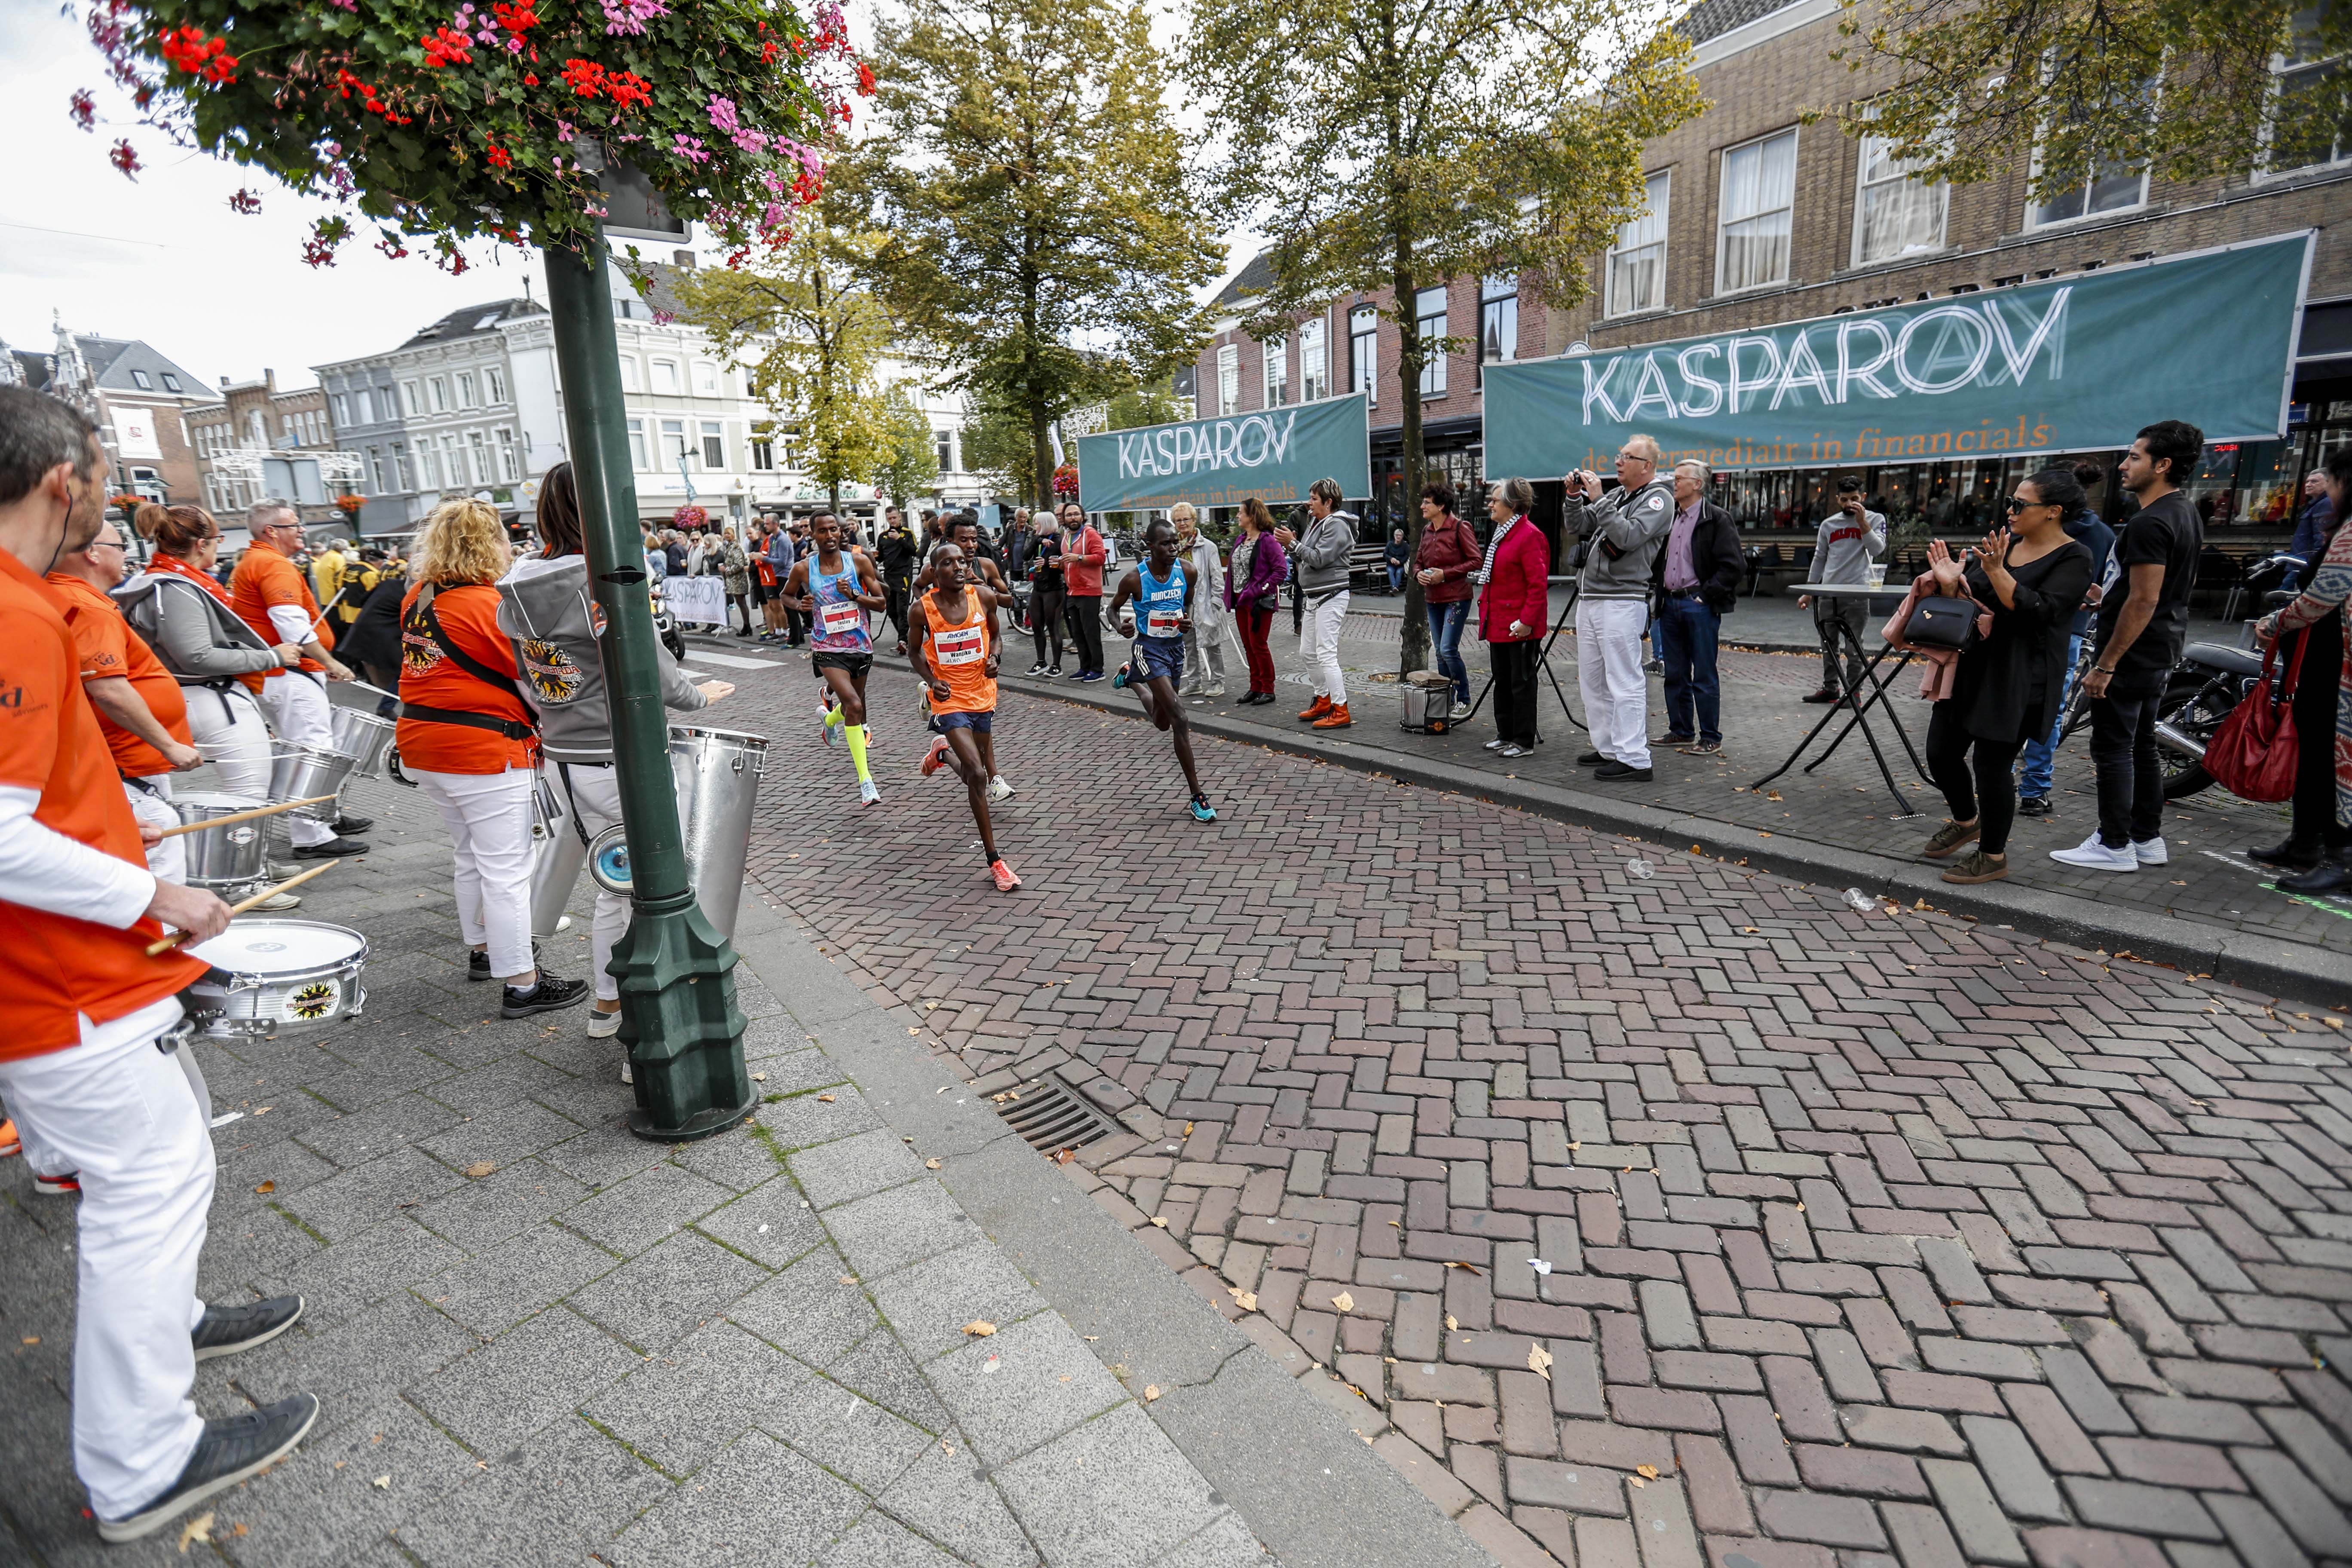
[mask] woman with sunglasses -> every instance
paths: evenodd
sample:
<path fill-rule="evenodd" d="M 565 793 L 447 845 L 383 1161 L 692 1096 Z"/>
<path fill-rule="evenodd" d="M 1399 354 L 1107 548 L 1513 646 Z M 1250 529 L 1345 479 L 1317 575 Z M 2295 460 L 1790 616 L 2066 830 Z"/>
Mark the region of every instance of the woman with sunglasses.
<path fill-rule="evenodd" d="M 2064 688 L 2066 647 L 2074 613 L 2090 586 L 2092 560 L 2088 547 L 2069 536 L 2064 524 L 2084 506 L 2084 493 L 2070 469 L 2053 467 L 2019 482 L 2007 505 L 2009 522 L 1957 559 L 1939 539 L 1930 543 L 1928 556 L 1936 594 L 1972 599 L 1990 618 L 1990 628 L 1959 652 L 1949 694 L 1934 706 L 1925 747 L 1928 769 L 1950 808 L 1950 820 L 1930 838 L 1923 852 L 1931 859 L 1949 859 L 1973 841 L 1977 848 L 1943 873 L 1946 882 L 1974 885 L 2008 877 L 2006 842 L 2017 811 L 2012 766 L 2027 741 L 2047 732 Z"/>

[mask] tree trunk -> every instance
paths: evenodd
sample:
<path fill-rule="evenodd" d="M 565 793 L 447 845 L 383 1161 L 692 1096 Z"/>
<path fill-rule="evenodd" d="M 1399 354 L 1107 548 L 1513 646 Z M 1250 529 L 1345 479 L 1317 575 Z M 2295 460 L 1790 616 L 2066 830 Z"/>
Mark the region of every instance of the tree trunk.
<path fill-rule="evenodd" d="M 1400 351 L 1398 363 L 1401 422 L 1400 436 L 1404 520 L 1411 553 L 1416 556 L 1423 526 L 1418 502 L 1423 480 L 1423 424 L 1419 400 L 1419 383 L 1425 360 L 1424 346 L 1419 335 L 1413 276 L 1410 268 L 1412 237 L 1400 230 L 1391 284 L 1400 320 Z M 1423 592 L 1417 578 L 1407 574 L 1400 654 L 1399 676 L 1429 667 L 1432 652 Z M 1390 522 L 1383 515 L 1381 531 L 1383 547 L 1389 541 Z"/>

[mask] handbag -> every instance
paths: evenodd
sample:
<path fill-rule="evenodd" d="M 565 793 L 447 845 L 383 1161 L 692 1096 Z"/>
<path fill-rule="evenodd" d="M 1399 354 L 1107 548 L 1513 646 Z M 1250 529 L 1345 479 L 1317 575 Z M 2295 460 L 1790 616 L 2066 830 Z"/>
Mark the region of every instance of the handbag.
<path fill-rule="evenodd" d="M 1972 598 L 1938 595 L 1922 595 L 1911 606 L 1901 635 L 1907 643 L 1920 648 L 1964 651 L 1977 640 L 1977 619 L 1983 610 Z"/>
<path fill-rule="evenodd" d="M 2271 674 L 2278 652 L 2275 641 L 2264 656 L 2263 677 L 2229 714 L 2208 744 L 2203 766 L 2225 789 L 2247 801 L 2275 804 L 2292 798 L 2300 745 L 2291 705 L 2308 638 L 2300 638 L 2283 681 L 2274 690 Z"/>

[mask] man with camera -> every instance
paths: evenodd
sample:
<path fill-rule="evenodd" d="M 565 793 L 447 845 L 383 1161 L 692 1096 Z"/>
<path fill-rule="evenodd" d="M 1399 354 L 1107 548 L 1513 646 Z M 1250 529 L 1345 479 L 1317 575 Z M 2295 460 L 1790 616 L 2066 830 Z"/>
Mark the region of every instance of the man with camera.
<path fill-rule="evenodd" d="M 1579 756 L 1579 765 L 1592 768 L 1595 781 L 1648 782 L 1654 777 L 1647 735 L 1647 679 L 1643 668 L 1642 644 L 1650 604 L 1653 566 L 1675 518 L 1674 486 L 1657 474 L 1660 446 L 1647 434 L 1628 436 L 1614 460 L 1620 489 L 1605 492 L 1598 474 L 1585 469 L 1566 476 L 1565 525 L 1584 540 L 1576 619 L 1579 679 L 1594 750 Z"/>
<path fill-rule="evenodd" d="M 1888 522 L 1883 514 L 1866 509 L 1860 476 L 1845 475 L 1836 482 L 1836 509 L 1819 524 L 1814 554 L 1806 581 L 1812 584 L 1861 584 L 1868 583 L 1871 564 L 1886 552 Z M 1822 687 L 1802 700 L 1808 703 L 1835 703 L 1843 695 L 1858 693 L 1864 677 L 1860 642 L 1865 626 L 1867 605 L 1853 595 L 1801 595 L 1798 605 L 1811 608 L 1822 650 Z M 1841 676 L 1841 652 L 1846 667 Z"/>

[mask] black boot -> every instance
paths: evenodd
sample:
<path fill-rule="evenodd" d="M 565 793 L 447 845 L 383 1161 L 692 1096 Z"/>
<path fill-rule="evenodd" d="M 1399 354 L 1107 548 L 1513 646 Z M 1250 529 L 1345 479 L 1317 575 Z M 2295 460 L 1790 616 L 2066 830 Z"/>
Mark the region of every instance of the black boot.
<path fill-rule="evenodd" d="M 2269 847 L 2251 848 L 2245 851 L 2248 858 L 2262 865 L 2293 872 L 2309 871 L 2324 858 L 2321 846 L 2315 843 L 2299 841 L 2291 837 Z"/>
<path fill-rule="evenodd" d="M 2275 885 L 2280 890 L 2302 894 L 2325 894 L 2352 889 L 2352 850 L 2336 850 L 2324 857 L 2311 869 L 2276 879 Z"/>

